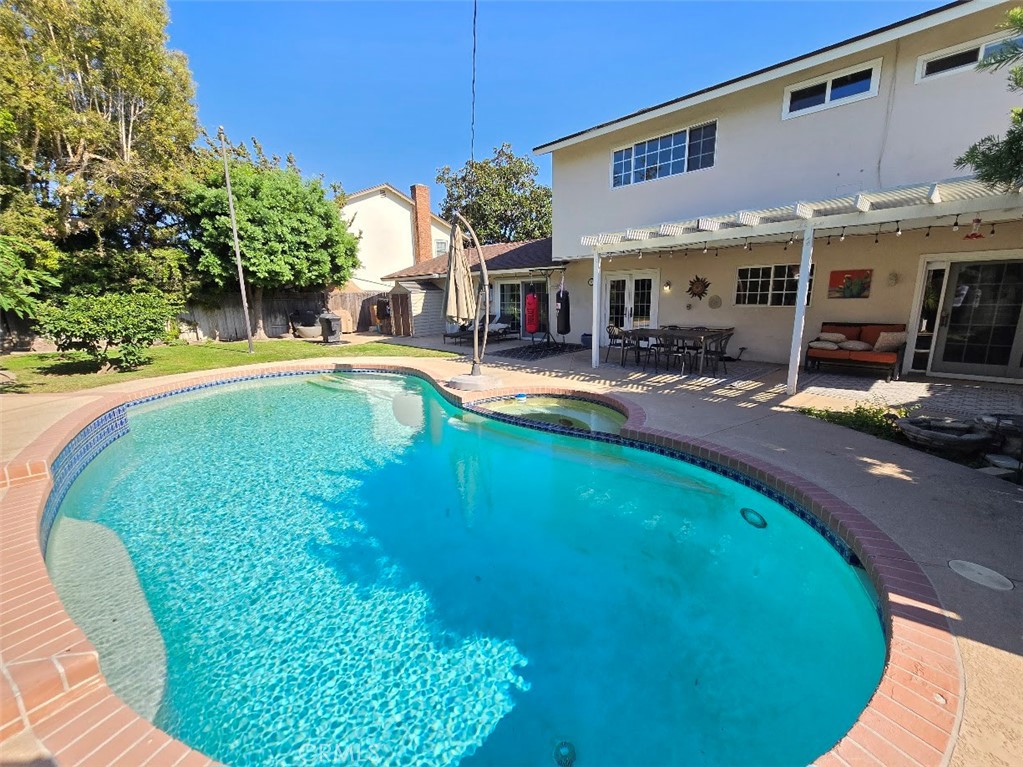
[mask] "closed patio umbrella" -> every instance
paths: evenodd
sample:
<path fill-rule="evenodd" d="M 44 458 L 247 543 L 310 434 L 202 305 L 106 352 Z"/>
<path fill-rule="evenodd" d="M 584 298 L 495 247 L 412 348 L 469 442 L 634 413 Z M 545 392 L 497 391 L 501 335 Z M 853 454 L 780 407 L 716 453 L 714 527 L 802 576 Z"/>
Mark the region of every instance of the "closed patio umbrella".
<path fill-rule="evenodd" d="M 463 325 L 476 319 L 476 297 L 467 256 L 464 248 L 461 228 L 456 223 L 452 228 L 449 249 L 448 271 L 445 292 L 444 310 L 446 319 L 450 322 Z"/>

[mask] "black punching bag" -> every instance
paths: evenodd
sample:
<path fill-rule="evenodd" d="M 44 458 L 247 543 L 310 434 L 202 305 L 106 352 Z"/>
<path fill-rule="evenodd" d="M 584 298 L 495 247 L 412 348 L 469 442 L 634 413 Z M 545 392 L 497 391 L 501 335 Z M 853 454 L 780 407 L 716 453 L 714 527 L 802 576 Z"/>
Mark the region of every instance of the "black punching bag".
<path fill-rule="evenodd" d="M 560 289 L 556 295 L 557 323 L 557 333 L 562 336 L 566 336 L 571 332 L 570 315 L 570 301 L 569 292 L 564 289 Z"/>

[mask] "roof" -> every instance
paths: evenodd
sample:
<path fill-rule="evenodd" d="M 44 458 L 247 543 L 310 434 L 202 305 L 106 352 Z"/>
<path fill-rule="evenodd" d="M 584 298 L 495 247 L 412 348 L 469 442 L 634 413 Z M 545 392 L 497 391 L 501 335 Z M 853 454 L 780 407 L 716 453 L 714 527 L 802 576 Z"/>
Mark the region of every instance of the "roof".
<path fill-rule="evenodd" d="M 602 255 L 677 249 L 681 247 L 727 247 L 757 239 L 793 242 L 795 234 L 809 226 L 821 234 L 844 235 L 847 229 L 850 235 L 886 230 L 922 228 L 952 223 L 952 217 L 982 216 L 987 223 L 1018 219 L 1023 211 L 1022 189 L 1005 190 L 994 188 L 970 176 L 925 184 L 918 184 L 885 190 L 866 191 L 853 195 L 813 201 L 803 201 L 757 210 L 743 210 L 648 226 L 641 226 L 617 232 L 586 235 L 581 238 L 581 244 Z M 565 256 L 567 260 L 590 258 L 593 253 Z M 959 224 L 967 227 L 967 217 Z"/>
<path fill-rule="evenodd" d="M 382 190 L 386 190 L 407 203 L 411 206 L 415 204 L 411 197 L 401 191 L 390 183 L 385 182 L 371 187 L 360 190 L 351 194 L 346 195 L 346 204 L 359 198 L 367 197 Z M 431 217 L 434 222 L 446 228 L 450 228 L 451 224 L 439 216 L 431 212 Z"/>
<path fill-rule="evenodd" d="M 988 0 L 956 0 L 941 6 L 868 32 L 720 83 L 687 94 L 543 144 L 534 148 L 534 153 L 543 154 L 626 127 L 775 79 L 789 75 L 846 55 L 874 46 L 974 13 L 990 9 L 993 4 Z"/>
<path fill-rule="evenodd" d="M 482 246 L 482 250 L 489 272 L 506 272 L 553 267 L 552 252 L 552 238 L 547 238 L 508 243 L 501 243 Z M 381 278 L 387 280 L 404 280 L 420 278 L 437 278 L 446 276 L 448 269 L 448 255 L 443 255 L 419 263 Z M 472 271 L 479 271 L 479 260 L 475 248 L 468 248 L 467 254 Z"/>

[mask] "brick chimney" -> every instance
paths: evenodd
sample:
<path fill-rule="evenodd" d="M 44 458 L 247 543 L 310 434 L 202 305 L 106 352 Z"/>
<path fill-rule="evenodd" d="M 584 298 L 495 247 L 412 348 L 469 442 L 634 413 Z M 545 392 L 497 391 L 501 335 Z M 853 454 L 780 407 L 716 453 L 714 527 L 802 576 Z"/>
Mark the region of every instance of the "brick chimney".
<path fill-rule="evenodd" d="M 414 263 L 418 264 L 434 257 L 431 232 L 431 220 L 429 187 L 422 184 L 416 184 L 411 187 L 411 196 L 413 203 L 413 245 Z"/>

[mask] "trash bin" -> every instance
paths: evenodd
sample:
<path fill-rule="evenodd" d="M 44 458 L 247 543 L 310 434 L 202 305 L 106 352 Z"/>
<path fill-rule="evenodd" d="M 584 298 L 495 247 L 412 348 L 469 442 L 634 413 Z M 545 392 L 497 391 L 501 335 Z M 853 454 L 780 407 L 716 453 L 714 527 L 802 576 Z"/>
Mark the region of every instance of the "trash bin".
<path fill-rule="evenodd" d="M 340 331 L 340 317 L 332 312 L 325 312 L 319 315 L 319 319 L 322 333 L 322 339 L 324 343 L 333 344 L 338 344 L 341 342 Z"/>
<path fill-rule="evenodd" d="M 583 333 L 580 340 L 583 347 L 588 348 L 592 348 L 592 333 Z"/>

